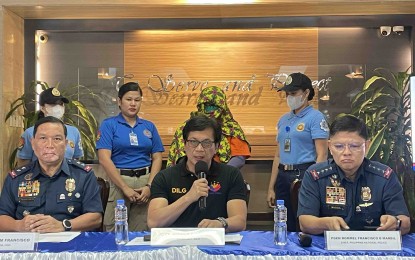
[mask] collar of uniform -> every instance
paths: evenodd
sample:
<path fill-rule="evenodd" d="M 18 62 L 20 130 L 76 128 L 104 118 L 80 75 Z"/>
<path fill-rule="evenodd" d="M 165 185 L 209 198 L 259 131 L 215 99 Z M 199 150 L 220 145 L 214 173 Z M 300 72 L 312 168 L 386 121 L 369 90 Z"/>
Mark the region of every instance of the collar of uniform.
<path fill-rule="evenodd" d="M 355 182 L 362 176 L 364 175 L 364 168 L 367 162 L 365 157 L 363 162 L 357 170 L 357 172 L 354 181 Z M 347 181 L 351 182 L 350 180 L 346 179 L 346 177 L 343 171 L 333 160 L 333 163 L 337 169 L 339 176 L 342 183 L 344 179 Z"/>
<path fill-rule="evenodd" d="M 122 113 L 120 112 L 117 117 L 117 121 L 123 124 L 129 125 L 128 123 L 122 115 Z M 136 121 L 135 126 L 140 123 L 141 123 L 141 121 L 139 117 L 137 115 L 136 117 Z"/>
<path fill-rule="evenodd" d="M 54 176 L 61 172 L 63 172 L 67 175 L 70 176 L 70 172 L 66 157 L 64 159 L 60 167 L 57 172 L 56 172 Z M 40 174 L 42 171 L 38 160 L 37 160 L 33 163 L 35 164 L 33 169 L 33 173 L 34 177 Z"/>
<path fill-rule="evenodd" d="M 186 155 L 179 163 L 178 166 L 180 169 L 181 175 L 183 176 L 194 175 L 196 174 L 188 170 L 186 166 L 187 160 L 188 159 Z M 211 167 L 209 169 L 207 173 L 207 175 L 209 175 L 213 176 L 217 175 L 218 169 L 218 163 L 212 159 Z"/>
<path fill-rule="evenodd" d="M 303 117 L 313 108 L 311 107 L 313 106 L 309 105 L 303 109 L 297 114 L 296 114 L 292 111 L 294 110 L 290 111 L 291 118 L 294 117 Z"/>

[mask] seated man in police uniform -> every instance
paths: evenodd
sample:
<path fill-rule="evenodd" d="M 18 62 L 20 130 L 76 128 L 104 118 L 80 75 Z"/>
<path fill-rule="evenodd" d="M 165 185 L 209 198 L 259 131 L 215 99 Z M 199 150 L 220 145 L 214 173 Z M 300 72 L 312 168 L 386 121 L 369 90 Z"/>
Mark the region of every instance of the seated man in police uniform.
<path fill-rule="evenodd" d="M 67 141 L 67 130 L 62 121 L 54 117 L 49 116 L 38 120 L 35 125 L 31 142 L 34 152 L 38 159 L 27 165 L 10 172 L 5 181 L 0 198 L 0 232 L 38 232 L 42 233 L 68 231 L 87 231 L 100 227 L 103 211 L 96 177 L 90 167 L 74 160 L 64 158 Z"/>
<path fill-rule="evenodd" d="M 236 232 L 246 229 L 247 206 L 246 201 L 246 187 L 240 171 L 235 167 L 214 161 L 213 158 L 217 151 L 221 136 L 221 129 L 215 120 L 211 119 L 204 115 L 199 115 L 188 120 L 183 129 L 183 137 L 185 141 L 185 149 L 186 157 L 177 164 L 159 172 L 153 180 L 151 188 L 151 199 L 148 211 L 147 223 L 150 228 L 157 227 L 176 227 L 225 228 L 225 232 Z M 203 161 L 209 166 L 205 178 L 199 178 L 195 172 L 195 166 L 198 161 Z M 198 200 L 202 197 L 206 197 L 206 208 L 200 210 Z"/>
<path fill-rule="evenodd" d="M 300 191 L 298 213 L 301 230 L 306 233 L 313 234 L 320 234 L 327 230 L 400 230 L 402 235 L 408 233 L 410 229 L 410 222 L 408 210 L 404 200 L 402 187 L 399 182 L 397 175 L 388 166 L 365 158 L 370 143 L 366 126 L 362 120 L 350 115 L 346 115 L 335 120 L 330 127 L 329 148 L 333 159 L 309 167 L 305 174 Z"/>

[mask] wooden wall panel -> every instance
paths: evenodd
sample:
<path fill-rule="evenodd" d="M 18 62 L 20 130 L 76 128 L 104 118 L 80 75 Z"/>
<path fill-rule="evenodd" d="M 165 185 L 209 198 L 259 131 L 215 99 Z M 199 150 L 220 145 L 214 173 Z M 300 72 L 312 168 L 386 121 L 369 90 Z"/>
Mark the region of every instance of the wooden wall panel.
<path fill-rule="evenodd" d="M 164 144 L 168 145 L 177 126 L 189 117 L 189 112 L 196 109 L 196 101 L 201 88 L 191 89 L 181 88 L 171 89 L 171 84 L 167 91 L 156 92 L 161 86 L 159 80 L 154 77 L 150 80 L 151 75 L 159 75 L 164 82 L 169 73 L 173 75 L 173 79 L 177 86 L 181 81 L 183 86 L 192 81 L 200 82 L 200 86 L 215 85 L 224 88 L 229 87 L 226 92 L 229 106 L 236 120 L 241 124 L 249 138 L 250 143 L 254 146 L 275 146 L 275 126 L 280 116 L 288 111 L 284 94 L 271 88 L 271 78 L 267 75 L 280 73 L 280 66 L 306 66 L 306 73 L 313 78 L 317 77 L 318 51 L 317 29 L 264 29 L 262 30 L 209 30 L 145 31 L 129 32 L 125 34 L 125 73 L 131 73 L 135 76 L 133 80 L 138 80 L 144 91 L 144 100 L 141 110 L 141 116 L 152 121 L 156 124 L 163 139 Z M 235 81 L 240 83 L 240 90 L 233 88 Z M 249 89 L 248 82 L 252 79 L 252 75 L 256 75 Z M 263 150 L 255 148 L 253 152 Z M 261 155 L 254 154 L 254 158 Z M 273 158 L 273 153 L 268 156 Z"/>
<path fill-rule="evenodd" d="M 23 86 L 23 42 L 23 27 L 24 29 L 23 19 L 8 11 L 1 8 L 0 13 L 0 25 L 2 29 L 0 31 L 0 42 L 2 43 L 2 47 L 0 51 L 2 63 L 0 75 L 0 106 L 2 112 L 0 118 L 2 125 L 0 132 L 2 143 L 2 152 L 0 156 L 3 163 L 1 168 L 0 179 L 0 188 L 2 186 L 4 179 L 10 170 L 9 165 L 9 156 L 16 146 L 17 147 L 22 128 L 18 127 L 12 127 L 9 125 L 9 121 L 5 124 L 4 119 L 6 112 L 10 110 L 10 103 L 22 94 L 24 89 Z"/>

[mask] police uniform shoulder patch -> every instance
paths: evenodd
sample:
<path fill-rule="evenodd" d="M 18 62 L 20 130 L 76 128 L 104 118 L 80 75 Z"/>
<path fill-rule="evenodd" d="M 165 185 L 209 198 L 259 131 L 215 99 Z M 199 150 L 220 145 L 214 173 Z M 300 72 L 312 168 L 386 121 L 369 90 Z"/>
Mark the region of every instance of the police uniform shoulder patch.
<path fill-rule="evenodd" d="M 387 179 L 389 179 L 393 171 L 390 167 L 385 165 L 378 162 L 374 162 L 372 161 L 366 166 L 365 170 L 372 173 L 377 175 L 382 176 Z"/>
<path fill-rule="evenodd" d="M 313 168 L 315 169 L 310 170 L 310 172 L 315 180 L 329 176 L 335 172 L 332 165 L 328 164 L 321 167 Z"/>
<path fill-rule="evenodd" d="M 23 166 L 19 168 L 17 168 L 15 169 L 10 172 L 9 173 L 9 174 L 13 179 L 20 175 L 29 171 L 30 169 L 31 168 L 27 166 Z"/>
<path fill-rule="evenodd" d="M 82 169 L 86 172 L 90 172 L 92 169 L 92 167 L 84 164 L 84 163 L 81 162 L 77 160 L 73 160 L 73 159 L 71 160 L 67 160 L 68 162 L 68 164 L 76 166 L 77 168 L 81 168 Z"/>

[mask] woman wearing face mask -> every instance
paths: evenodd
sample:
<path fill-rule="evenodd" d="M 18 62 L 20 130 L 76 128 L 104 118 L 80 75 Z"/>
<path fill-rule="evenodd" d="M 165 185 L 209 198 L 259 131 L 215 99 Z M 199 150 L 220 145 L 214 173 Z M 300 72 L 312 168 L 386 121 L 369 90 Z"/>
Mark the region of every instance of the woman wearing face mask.
<path fill-rule="evenodd" d="M 233 116 L 227 105 L 226 96 L 223 90 L 216 86 L 209 86 L 201 91 L 197 101 L 197 111 L 191 112 L 191 117 L 198 114 L 203 114 L 216 119 L 222 130 L 222 138 L 217 153 L 214 158 L 217 162 L 221 162 L 235 167 L 240 168 L 245 164 L 245 159 L 250 157 L 250 148 L 243 131 L 237 121 L 233 119 Z M 184 126 L 186 122 L 184 122 L 176 131 L 172 142 L 170 148 L 168 157 L 167 166 L 175 165 L 179 159 L 185 157 L 184 146 L 185 143 L 183 139 L 182 132 Z"/>
<path fill-rule="evenodd" d="M 301 73 L 292 73 L 287 79 L 283 87 L 277 91 L 285 91 L 288 105 L 291 111 L 282 116 L 277 125 L 278 131 L 277 141 L 278 145 L 273 162 L 272 171 L 269 183 L 267 199 L 268 205 L 271 207 L 275 206 L 275 199 L 284 200 L 287 211 L 287 225 L 288 231 L 296 231 L 296 217 L 291 206 L 290 193 L 290 185 L 296 179 L 302 179 L 304 172 L 308 167 L 316 162 L 321 162 L 327 160 L 327 152 L 328 146 L 327 141 L 329 134 L 328 126 L 323 114 L 319 111 L 313 108 L 308 102 L 313 99 L 315 93 L 310 79 L 305 75 Z"/>
<path fill-rule="evenodd" d="M 57 118 L 62 119 L 65 111 L 64 103 L 69 103 L 68 99 L 62 96 L 58 89 L 54 88 L 50 88 L 45 90 L 40 94 L 39 98 L 40 110 L 38 115 L 38 119 L 44 117 L 48 116 L 52 116 Z M 34 154 L 30 141 L 33 136 L 33 126 L 24 131 L 21 137 L 17 153 L 17 166 L 20 167 L 28 163 L 37 159 L 37 158 Z M 78 159 L 83 156 L 83 152 L 81 144 L 81 137 L 78 129 L 74 126 L 66 125 L 67 131 L 67 141 L 68 141 L 65 154 L 65 158 L 72 159 Z"/>

